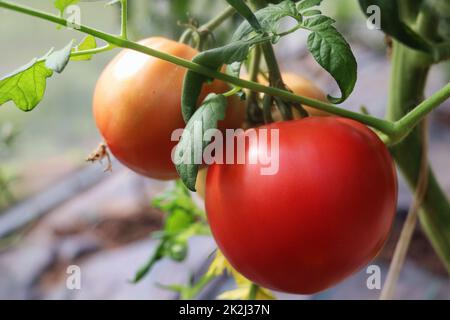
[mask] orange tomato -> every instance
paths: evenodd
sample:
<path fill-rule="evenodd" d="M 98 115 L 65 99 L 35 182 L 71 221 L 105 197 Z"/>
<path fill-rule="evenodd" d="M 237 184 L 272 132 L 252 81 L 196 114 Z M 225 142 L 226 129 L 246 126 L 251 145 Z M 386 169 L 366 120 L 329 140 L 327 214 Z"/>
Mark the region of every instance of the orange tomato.
<path fill-rule="evenodd" d="M 174 179 L 179 176 L 171 159 L 171 153 L 177 142 L 170 139 L 174 130 L 185 127 L 181 112 L 181 100 L 183 80 L 186 73 L 185 69 L 165 61 L 132 50 L 126 49 L 119 53 L 109 64 L 103 72 L 96 86 L 93 101 L 93 113 L 98 128 L 110 150 L 115 157 L 125 165 L 136 172 L 145 176 L 157 179 L 166 180 Z M 151 37 L 138 43 L 185 59 L 191 60 L 198 52 L 194 49 L 184 44 L 160 37 Z M 239 128 L 243 122 L 245 115 L 245 109 L 238 97 L 229 97 L 226 119 L 219 124 L 219 128 Z M 205 86 L 200 99 L 202 100 L 210 93 L 223 93 L 229 90 L 228 85 L 223 82 L 215 81 Z"/>

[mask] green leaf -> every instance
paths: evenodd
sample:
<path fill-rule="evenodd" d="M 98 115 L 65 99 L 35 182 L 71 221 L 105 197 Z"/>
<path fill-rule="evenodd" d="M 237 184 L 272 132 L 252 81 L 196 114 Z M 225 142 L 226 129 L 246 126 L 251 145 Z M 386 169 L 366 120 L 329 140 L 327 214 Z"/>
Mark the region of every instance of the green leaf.
<path fill-rule="evenodd" d="M 76 52 L 95 49 L 97 46 L 96 39 L 92 35 L 88 35 L 83 39 L 79 45 L 72 50 L 72 52 Z M 83 54 L 85 55 L 75 56 L 71 57 L 70 59 L 74 61 L 82 61 L 91 60 L 91 59 L 93 55 L 91 54 Z"/>
<path fill-rule="evenodd" d="M 57 72 L 57 73 L 61 73 L 65 68 L 67 65 L 70 59 L 70 55 L 72 51 L 73 43 L 73 39 L 67 46 L 60 50 L 52 52 L 46 59 L 46 63 L 47 68 L 51 69 Z"/>
<path fill-rule="evenodd" d="M 169 234 L 173 234 L 181 231 L 185 229 L 194 222 L 194 218 L 192 214 L 191 213 L 181 209 L 175 209 L 167 218 L 165 222 L 165 224 L 164 231 Z"/>
<path fill-rule="evenodd" d="M 260 25 L 258 20 L 255 16 L 251 10 L 245 3 L 243 0 L 226 0 L 232 7 L 236 9 L 236 10 L 242 17 L 246 19 L 253 29 L 257 31 L 261 31 L 261 25 Z"/>
<path fill-rule="evenodd" d="M 164 249 L 166 245 L 165 240 L 162 240 L 158 245 L 154 252 L 147 261 L 146 263 L 139 268 L 134 277 L 131 281 L 133 283 L 137 283 L 143 279 L 150 271 L 157 262 L 161 260 L 164 256 Z"/>
<path fill-rule="evenodd" d="M 304 0 L 302 1 L 298 2 L 296 6 L 298 11 L 303 11 L 312 8 L 321 4 L 322 0 Z"/>
<path fill-rule="evenodd" d="M 325 30 L 331 28 L 335 28 L 332 26 L 335 22 L 335 20 L 329 17 L 322 15 L 319 16 L 310 18 L 304 21 L 303 25 L 307 28 L 313 31 L 318 31 Z"/>
<path fill-rule="evenodd" d="M 176 168 L 182 180 L 189 190 L 195 191 L 195 185 L 199 167 L 202 161 L 203 149 L 211 142 L 203 140 L 203 135 L 207 130 L 217 128 L 219 121 L 224 119 L 227 105 L 227 101 L 226 96 L 214 94 L 209 94 L 202 105 L 194 114 L 189 121 L 177 146 L 175 151 L 176 157 Z"/>
<path fill-rule="evenodd" d="M 286 0 L 276 5 L 270 4 L 266 7 L 255 12 L 255 15 L 259 22 L 264 32 L 271 34 L 277 34 L 281 23 L 281 20 L 286 17 L 291 17 L 299 21 L 301 20 L 301 16 L 295 7 L 295 3 L 289 0 Z M 250 24 L 245 20 L 238 28 L 232 37 L 232 41 L 236 41 L 244 39 L 252 38 L 254 35 L 254 30 Z"/>
<path fill-rule="evenodd" d="M 310 23 L 309 27 L 312 32 L 308 38 L 307 44 L 308 48 L 318 63 L 331 74 L 338 84 L 342 94 L 341 98 L 336 98 L 328 96 L 329 100 L 334 103 L 341 103 L 346 100 L 353 90 L 355 86 L 357 78 L 357 63 L 355 58 L 349 45 L 343 37 L 330 23 L 333 19 L 327 18 L 325 19 L 316 19 L 316 23 Z"/>
<path fill-rule="evenodd" d="M 29 63 L 11 74 L 6 76 L 0 80 L 0 105 L 12 100 L 18 108 L 24 111 L 32 111 L 42 99 L 46 88 L 46 79 L 52 76 L 53 71 L 47 67 L 42 59 L 36 58 Z"/>
<path fill-rule="evenodd" d="M 54 3 L 55 8 L 58 9 L 61 15 L 62 16 L 66 8 L 71 5 L 75 4 L 79 2 L 79 0 L 55 0 Z"/>

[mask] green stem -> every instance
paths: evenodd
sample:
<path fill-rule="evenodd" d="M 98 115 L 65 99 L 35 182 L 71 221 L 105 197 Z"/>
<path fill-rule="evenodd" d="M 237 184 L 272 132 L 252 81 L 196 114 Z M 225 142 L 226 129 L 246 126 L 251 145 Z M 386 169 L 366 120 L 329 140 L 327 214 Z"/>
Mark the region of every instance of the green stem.
<path fill-rule="evenodd" d="M 448 99 L 448 85 L 430 99 L 424 102 L 424 90 L 431 63 L 429 57 L 422 53 L 413 50 L 394 40 L 393 49 L 393 66 L 391 78 L 391 89 L 387 115 L 389 120 L 396 121 L 397 126 L 404 127 L 412 126 L 419 122 L 425 113 L 441 103 L 446 96 Z M 436 251 L 439 255 L 450 272 L 450 204 L 445 194 L 440 187 L 430 167 L 428 168 L 429 180 L 419 215 L 422 226 Z M 423 147 L 423 143 L 421 131 L 422 125 L 415 127 L 405 139 L 390 149 L 401 171 L 412 190 L 416 189 L 419 176 Z"/>
<path fill-rule="evenodd" d="M 409 134 L 411 129 L 417 126 L 424 118 L 428 114 L 433 110 L 443 103 L 449 98 L 450 94 L 450 82 L 446 86 L 421 103 L 416 107 L 405 115 L 399 120 L 395 123 L 397 133 L 401 138 Z"/>
<path fill-rule="evenodd" d="M 223 96 L 228 97 L 232 96 L 238 93 L 243 89 L 239 87 L 235 87 L 233 88 L 227 92 L 223 94 Z"/>
<path fill-rule="evenodd" d="M 282 99 L 284 101 L 303 104 L 336 115 L 352 119 L 358 121 L 374 128 L 389 136 L 396 135 L 397 131 L 395 123 L 382 119 L 337 107 L 332 104 L 296 95 L 288 91 L 273 87 L 265 86 L 258 83 L 238 78 L 206 67 L 188 60 L 177 57 L 122 38 L 84 25 L 81 25 L 77 31 L 94 36 L 105 41 L 114 46 L 131 49 L 154 57 L 180 66 L 211 78 L 218 79 L 238 87 L 244 88 L 263 93 Z M 54 15 L 50 14 L 27 7 L 3 1 L 0 1 L 0 8 L 4 8 L 49 21 L 62 26 L 67 26 L 67 20 Z"/>
<path fill-rule="evenodd" d="M 257 285 L 258 284 L 252 283 L 250 287 L 248 300 L 252 300 L 250 301 L 256 300 L 257 296 L 257 293 L 259 289 L 259 286 Z"/>
<path fill-rule="evenodd" d="M 204 274 L 199 280 L 191 290 L 189 290 L 185 293 L 182 293 L 180 298 L 182 299 L 180 300 L 191 300 L 196 298 L 204 288 L 216 278 L 216 276 L 207 274 Z"/>
<path fill-rule="evenodd" d="M 265 43 L 261 45 L 261 46 L 266 63 L 268 67 L 269 75 L 269 82 L 272 87 L 278 88 L 282 90 L 286 90 L 279 67 L 272 44 L 270 43 Z M 292 110 L 289 105 L 285 104 L 282 100 L 275 99 L 277 105 L 279 109 L 282 116 L 283 120 L 293 120 L 293 115 Z"/>
<path fill-rule="evenodd" d="M 203 34 L 201 33 L 206 33 L 214 31 L 217 28 L 223 23 L 234 15 L 236 12 L 234 8 L 230 6 L 228 6 L 225 10 L 215 17 L 203 25 L 198 28 L 198 33 Z M 183 43 L 187 43 L 191 37 L 193 32 L 195 32 L 191 29 L 186 29 L 181 36 L 179 40 L 179 42 Z"/>
<path fill-rule="evenodd" d="M 258 92 L 254 91 L 250 91 L 249 96 L 247 100 L 247 121 L 252 124 L 256 125 L 260 123 L 263 118 L 261 110 L 259 106 L 258 99 Z M 261 47 L 260 45 L 256 45 L 251 53 L 248 71 L 249 73 L 249 80 L 253 82 L 258 82 L 258 76 L 260 69 L 261 60 L 262 56 Z"/>
<path fill-rule="evenodd" d="M 121 32 L 120 37 L 125 40 L 128 39 L 127 31 L 128 15 L 128 5 L 127 0 L 121 0 Z"/>
<path fill-rule="evenodd" d="M 71 57 L 74 57 L 86 55 L 93 55 L 109 51 L 117 47 L 109 44 L 102 47 L 96 48 L 94 49 L 84 50 L 73 52 L 71 53 Z"/>
<path fill-rule="evenodd" d="M 212 31 L 214 30 L 227 20 L 233 16 L 236 12 L 234 8 L 230 6 L 228 6 L 223 12 L 199 28 L 199 31 Z"/>

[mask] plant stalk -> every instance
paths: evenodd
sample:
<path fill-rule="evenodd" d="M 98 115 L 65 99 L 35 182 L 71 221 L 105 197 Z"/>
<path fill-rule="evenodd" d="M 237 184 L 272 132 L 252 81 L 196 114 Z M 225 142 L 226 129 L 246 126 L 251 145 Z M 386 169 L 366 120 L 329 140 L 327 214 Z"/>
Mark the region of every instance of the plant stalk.
<path fill-rule="evenodd" d="M 431 63 L 430 58 L 423 53 L 413 50 L 394 40 L 393 47 L 391 85 L 387 116 L 389 120 L 401 122 L 410 114 L 421 110 L 416 107 L 424 101 L 424 90 Z M 419 217 L 423 228 L 436 251 L 450 273 L 450 203 L 437 181 L 430 167 L 428 167 L 428 184 L 423 199 L 423 203 L 419 211 Z M 424 141 L 421 133 L 422 124 L 414 128 L 402 142 L 391 147 L 391 152 L 405 178 L 412 190 L 416 190 L 419 177 Z M 421 117 L 419 115 L 415 121 Z"/>

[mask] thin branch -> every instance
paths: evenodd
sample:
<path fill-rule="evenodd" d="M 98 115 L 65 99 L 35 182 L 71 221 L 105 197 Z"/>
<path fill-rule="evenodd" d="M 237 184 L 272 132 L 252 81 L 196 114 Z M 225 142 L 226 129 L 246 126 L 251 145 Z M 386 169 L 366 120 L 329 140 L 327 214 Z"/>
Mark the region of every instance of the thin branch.
<path fill-rule="evenodd" d="M 414 199 L 409 210 L 397 244 L 395 250 L 384 286 L 380 296 L 380 300 L 389 300 L 393 298 L 395 293 L 395 288 L 399 278 L 401 270 L 404 264 L 409 246 L 417 223 L 418 211 L 422 203 L 427 190 L 429 173 L 428 166 L 428 122 L 426 118 L 423 122 L 422 132 L 423 148 L 421 159 L 421 162 L 417 185 L 414 196 Z"/>

